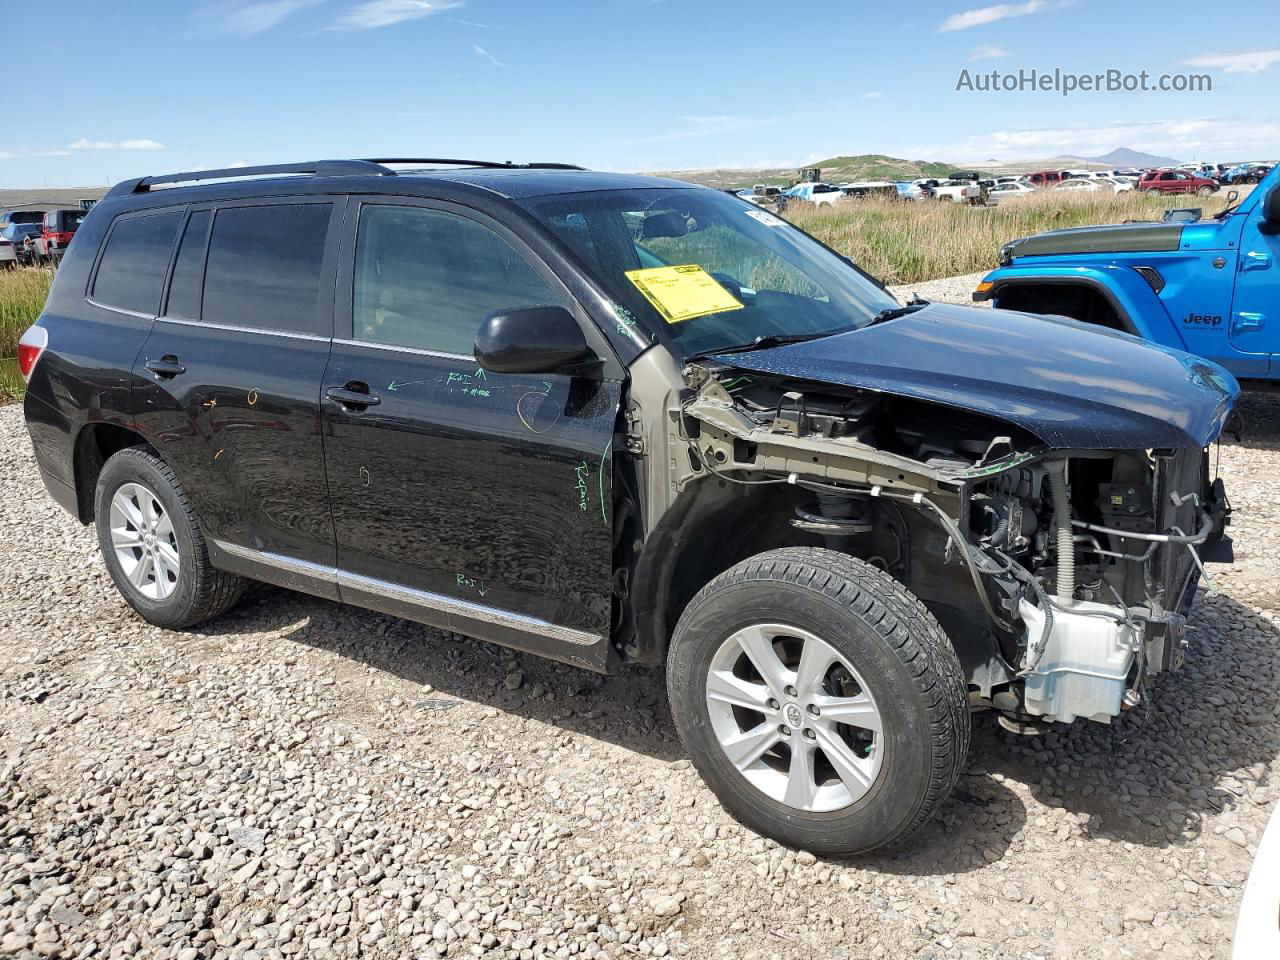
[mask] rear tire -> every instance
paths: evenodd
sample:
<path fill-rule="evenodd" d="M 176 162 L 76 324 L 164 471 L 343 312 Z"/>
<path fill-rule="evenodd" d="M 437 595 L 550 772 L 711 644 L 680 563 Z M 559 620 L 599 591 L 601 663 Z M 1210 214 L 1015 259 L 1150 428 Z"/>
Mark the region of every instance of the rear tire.
<path fill-rule="evenodd" d="M 824 549 L 784 548 L 756 555 L 715 578 L 689 604 L 676 627 L 667 662 L 668 688 L 675 725 L 703 779 L 729 812 L 745 825 L 784 844 L 827 855 L 860 853 L 903 841 L 928 821 L 950 792 L 965 763 L 970 734 L 965 678 L 950 642 L 926 607 L 893 577 L 860 560 Z"/>
<path fill-rule="evenodd" d="M 1210 186 L 1202 186 L 1197 190 L 1197 194 L 1202 197 L 1207 197 L 1211 195 L 1215 192 Z"/>
<path fill-rule="evenodd" d="M 99 543 L 109 573 L 125 600 L 149 623 L 172 629 L 186 628 L 224 613 L 240 598 L 247 581 L 211 566 L 201 526 L 186 494 L 170 467 L 146 447 L 132 447 L 116 452 L 102 468 L 95 493 L 95 517 Z"/>

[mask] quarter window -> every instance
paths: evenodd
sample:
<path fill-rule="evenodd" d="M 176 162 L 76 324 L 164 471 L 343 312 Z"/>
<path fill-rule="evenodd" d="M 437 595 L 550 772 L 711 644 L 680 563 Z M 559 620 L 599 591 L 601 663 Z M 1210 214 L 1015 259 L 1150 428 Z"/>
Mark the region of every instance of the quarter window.
<path fill-rule="evenodd" d="M 207 209 L 191 213 L 182 238 L 170 283 L 170 291 L 165 312 L 167 316 L 191 319 L 200 319 L 200 298 L 207 240 L 212 214 Z"/>
<path fill-rule="evenodd" d="M 319 307 L 320 275 L 332 205 L 312 203 L 219 208 L 214 217 L 207 256 L 201 321 L 301 333 L 328 334 L 328 325 L 321 320 Z"/>
<path fill-rule="evenodd" d="M 180 211 L 128 218 L 117 222 L 110 234 L 97 271 L 91 296 L 97 302 L 107 306 L 154 316 L 159 307 L 161 290 L 181 215 Z"/>
<path fill-rule="evenodd" d="M 549 304 L 568 306 L 567 300 L 551 287 L 509 242 L 473 220 L 436 210 L 388 205 L 369 205 L 362 210 L 358 232 L 353 295 L 353 335 L 358 340 L 464 355 L 473 353 L 475 335 L 485 315 L 497 310 Z"/>

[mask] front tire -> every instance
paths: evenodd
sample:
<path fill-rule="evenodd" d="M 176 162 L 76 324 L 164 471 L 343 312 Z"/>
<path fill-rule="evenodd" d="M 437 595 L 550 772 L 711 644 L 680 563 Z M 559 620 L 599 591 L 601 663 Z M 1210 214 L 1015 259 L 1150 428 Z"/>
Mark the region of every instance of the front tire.
<path fill-rule="evenodd" d="M 891 576 L 860 560 L 824 549 L 784 548 L 752 557 L 715 578 L 689 604 L 676 627 L 667 662 L 668 688 L 675 725 L 703 779 L 730 813 L 750 828 L 788 845 L 827 855 L 860 853 L 903 841 L 926 823 L 954 786 L 967 754 L 970 733 L 965 680 L 951 643 L 923 604 Z"/>
<path fill-rule="evenodd" d="M 214 568 L 209 561 L 204 535 L 194 510 L 171 468 L 146 447 L 131 447 L 114 454 L 102 468 L 95 493 L 95 519 L 100 547 L 109 573 L 125 600 L 148 622 L 165 628 L 182 629 L 222 614 L 242 596 L 245 580 Z"/>

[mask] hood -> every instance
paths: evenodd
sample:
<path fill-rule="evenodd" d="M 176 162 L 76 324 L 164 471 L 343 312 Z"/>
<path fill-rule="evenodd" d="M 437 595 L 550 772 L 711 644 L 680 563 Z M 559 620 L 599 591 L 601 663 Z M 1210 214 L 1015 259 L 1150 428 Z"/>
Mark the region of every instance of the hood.
<path fill-rule="evenodd" d="M 932 304 L 894 320 L 816 340 L 746 353 L 720 355 L 713 359 L 741 370 L 882 392 L 980 413 L 1023 428 L 1056 449 L 1126 449 L 1203 447 L 1216 438 L 1240 390 L 1233 377 L 1219 366 L 1186 353 L 1149 344 L 1129 335 L 1066 319 L 942 304 Z"/>
<path fill-rule="evenodd" d="M 1000 260 L 1005 264 L 1013 257 L 1089 253 L 1114 253 L 1160 251 L 1177 251 L 1180 246 L 1183 224 L 1157 223 L 1137 223 L 1071 228 L 1051 231 L 1013 241 L 1002 248 Z"/>

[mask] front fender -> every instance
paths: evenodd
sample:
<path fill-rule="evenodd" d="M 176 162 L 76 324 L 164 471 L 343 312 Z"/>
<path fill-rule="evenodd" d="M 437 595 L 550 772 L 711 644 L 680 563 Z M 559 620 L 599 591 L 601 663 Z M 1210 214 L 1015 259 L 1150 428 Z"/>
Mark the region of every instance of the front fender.
<path fill-rule="evenodd" d="M 1129 266 L 1109 265 L 1094 267 L 1045 265 L 1025 266 L 1015 265 L 995 269 L 984 277 L 973 297 L 976 302 L 992 301 L 998 307 L 1000 292 L 1014 286 L 1068 286 L 1087 287 L 1106 299 L 1129 333 L 1148 341 L 1182 350 L 1188 349 L 1186 343 L 1163 303 L 1140 273 Z"/>

